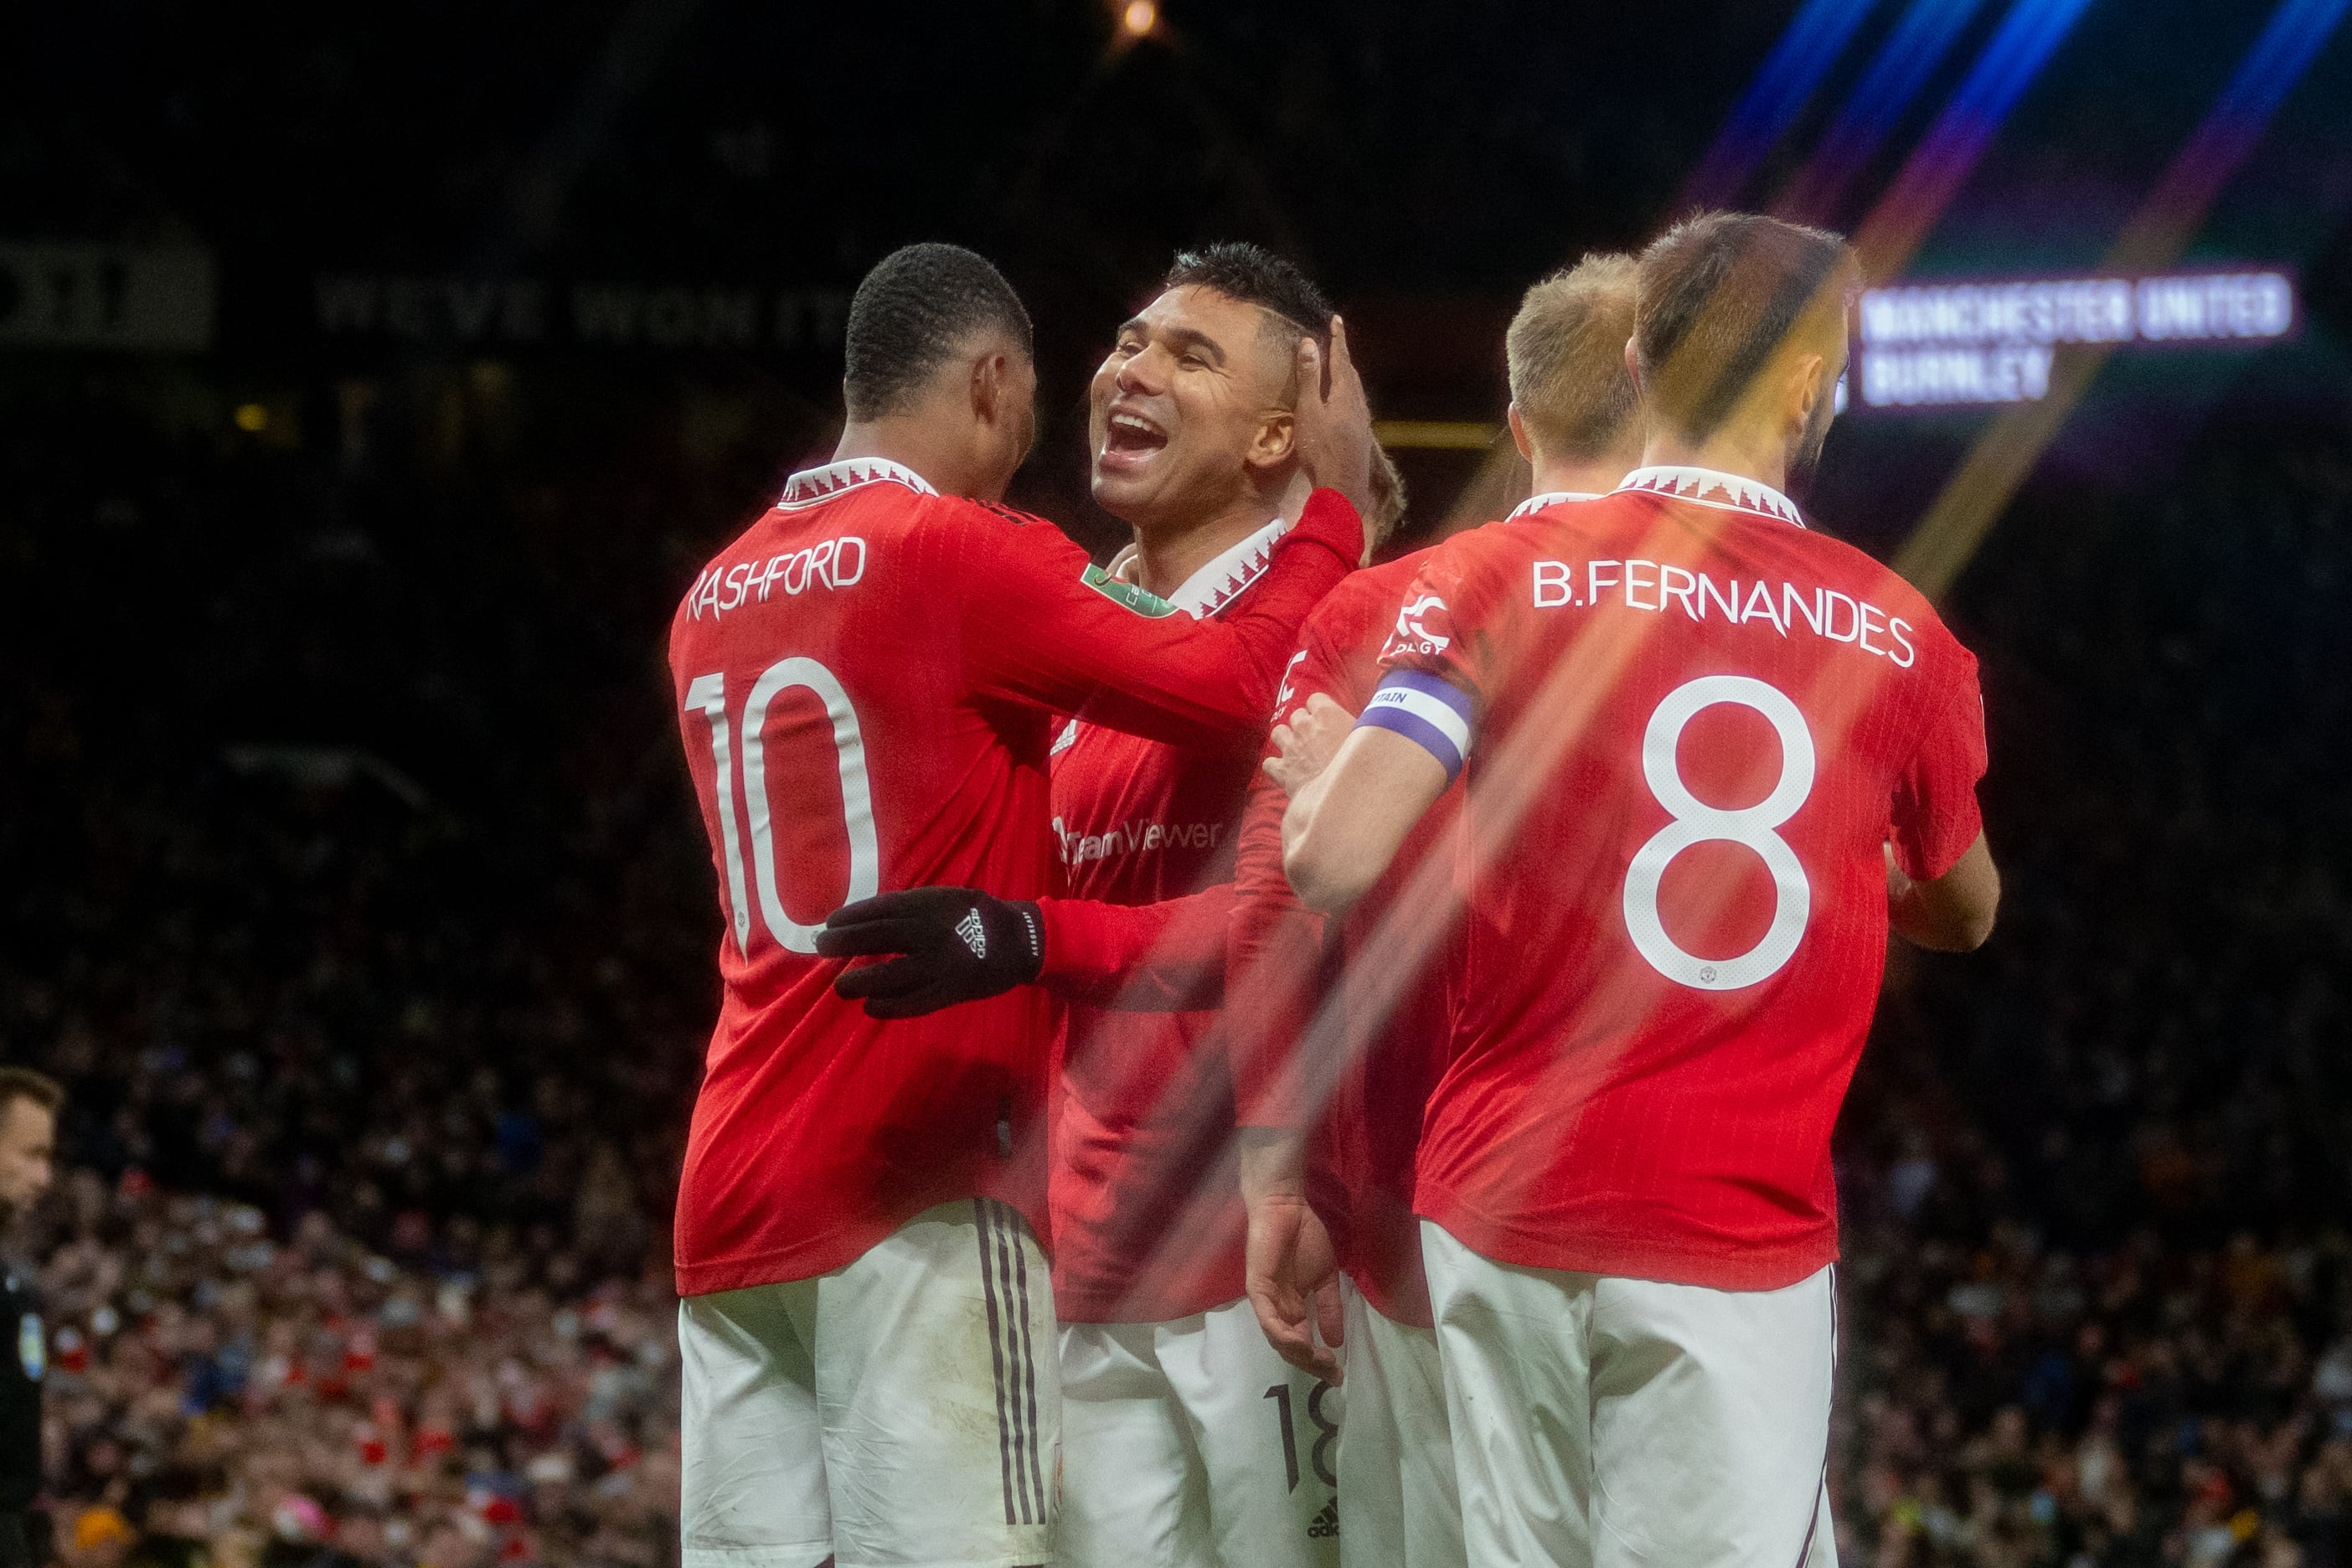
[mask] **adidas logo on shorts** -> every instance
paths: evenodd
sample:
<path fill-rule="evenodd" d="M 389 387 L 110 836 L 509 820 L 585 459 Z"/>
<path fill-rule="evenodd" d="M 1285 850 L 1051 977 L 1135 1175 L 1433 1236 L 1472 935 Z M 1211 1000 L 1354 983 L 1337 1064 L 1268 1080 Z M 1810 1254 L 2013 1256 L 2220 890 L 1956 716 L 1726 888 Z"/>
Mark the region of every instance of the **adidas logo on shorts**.
<path fill-rule="evenodd" d="M 1337 1500 L 1336 1496 L 1328 1501 L 1309 1524 L 1307 1533 L 1310 1540 L 1338 1538 L 1340 1533 L 1339 1511 Z"/>
<path fill-rule="evenodd" d="M 968 910 L 966 914 L 954 927 L 955 933 L 961 938 L 976 958 L 984 959 L 986 944 L 985 931 L 977 910 Z"/>

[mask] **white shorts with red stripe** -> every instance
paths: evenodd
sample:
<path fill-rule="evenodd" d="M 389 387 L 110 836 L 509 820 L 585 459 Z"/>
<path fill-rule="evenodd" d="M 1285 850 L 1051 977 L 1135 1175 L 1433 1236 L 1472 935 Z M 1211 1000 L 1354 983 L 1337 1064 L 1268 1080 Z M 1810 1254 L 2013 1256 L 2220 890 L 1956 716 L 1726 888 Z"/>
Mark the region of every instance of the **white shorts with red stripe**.
<path fill-rule="evenodd" d="M 1010 1568 L 1051 1563 L 1059 1454 L 1059 1398 L 1048 1266 L 1024 1220 L 1003 1203 L 973 1198 L 928 1209 L 846 1267 L 819 1277 L 688 1298 L 679 1304 L 683 1386 L 681 1530 L 683 1568 L 814 1568 L 831 1556 L 841 1568 Z"/>
<path fill-rule="evenodd" d="M 1837 1558 L 1824 1481 L 1836 1336 L 1833 1270 L 1827 1268 L 1788 1288 L 1750 1293 L 1503 1264 L 1473 1252 L 1432 1221 L 1423 1222 L 1423 1255 L 1436 1321 L 1470 1568 L 1544 1563 L 1580 1568 L 1835 1568 Z"/>

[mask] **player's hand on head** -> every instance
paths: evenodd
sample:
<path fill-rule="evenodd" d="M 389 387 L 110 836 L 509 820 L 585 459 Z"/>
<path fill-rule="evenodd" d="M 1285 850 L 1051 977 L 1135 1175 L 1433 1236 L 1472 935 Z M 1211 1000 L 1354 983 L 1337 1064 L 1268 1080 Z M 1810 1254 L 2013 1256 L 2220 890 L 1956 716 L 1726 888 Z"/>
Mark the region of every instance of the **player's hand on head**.
<path fill-rule="evenodd" d="M 1299 346 L 1297 437 L 1302 468 L 1318 486 L 1334 489 L 1346 495 L 1360 515 L 1370 518 L 1374 506 L 1371 480 L 1375 444 L 1368 402 L 1349 348 L 1344 322 L 1334 315 L 1328 358 L 1312 337 L 1302 338 Z"/>
<path fill-rule="evenodd" d="M 1043 923 L 1034 902 L 1001 900 L 974 888 L 934 887 L 884 893 L 835 910 L 814 939 L 819 956 L 835 959 L 881 958 L 881 962 L 851 966 L 835 978 L 835 992 L 845 999 L 863 1000 L 868 1016 L 887 1020 L 919 1016 L 961 1002 L 984 999 L 1035 979 L 1043 964 Z"/>
<path fill-rule="evenodd" d="M 1315 692 L 1282 723 L 1276 725 L 1270 737 L 1278 752 L 1263 764 L 1270 777 L 1294 795 L 1327 768 L 1354 725 L 1355 716 L 1326 693 Z"/>
<path fill-rule="evenodd" d="M 1324 1224 L 1302 1196 L 1269 1194 L 1248 1199 L 1244 1286 L 1255 1313 L 1269 1342 L 1287 1363 L 1337 1385 L 1343 1374 L 1337 1351 L 1344 1338 L 1335 1249 Z"/>

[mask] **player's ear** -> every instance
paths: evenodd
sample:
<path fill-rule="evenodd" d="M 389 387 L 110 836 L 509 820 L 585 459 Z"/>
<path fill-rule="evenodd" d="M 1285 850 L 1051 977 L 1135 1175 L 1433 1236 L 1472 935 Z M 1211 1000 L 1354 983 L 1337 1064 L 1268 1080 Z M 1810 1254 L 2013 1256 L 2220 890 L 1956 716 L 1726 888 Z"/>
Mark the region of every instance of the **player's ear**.
<path fill-rule="evenodd" d="M 1533 463 L 1535 456 L 1520 409 L 1515 400 L 1507 407 L 1507 422 L 1516 448 L 1522 458 Z"/>
<path fill-rule="evenodd" d="M 1827 363 L 1826 357 L 1817 352 L 1799 355 L 1785 384 L 1783 416 L 1784 425 L 1792 435 L 1801 437 L 1807 428 L 1819 401 L 1830 394 L 1824 380 Z"/>
<path fill-rule="evenodd" d="M 1639 353 L 1637 335 L 1630 335 L 1624 346 L 1622 358 L 1628 372 L 1634 383 L 1638 393 L 1646 395 Z"/>
<path fill-rule="evenodd" d="M 970 380 L 971 405 L 976 422 L 984 426 L 995 425 L 1002 418 L 1008 391 L 1006 357 L 1000 350 L 982 354 L 972 363 Z"/>
<path fill-rule="evenodd" d="M 1295 412 L 1282 409 L 1272 409 L 1261 414 L 1245 460 L 1253 468 L 1270 469 L 1289 461 L 1297 450 L 1297 421 Z"/>

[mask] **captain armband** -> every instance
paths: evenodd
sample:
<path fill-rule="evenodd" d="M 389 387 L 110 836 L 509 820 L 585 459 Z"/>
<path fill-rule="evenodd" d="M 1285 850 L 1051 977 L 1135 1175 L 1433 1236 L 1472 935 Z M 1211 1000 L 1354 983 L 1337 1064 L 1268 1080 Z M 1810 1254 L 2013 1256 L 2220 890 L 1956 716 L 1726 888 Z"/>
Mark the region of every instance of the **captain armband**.
<path fill-rule="evenodd" d="M 1460 773 L 1473 740 L 1472 703 L 1468 696 L 1438 677 L 1417 670 L 1391 671 L 1370 699 L 1357 723 L 1392 731 L 1430 752 L 1444 768 L 1449 784 Z"/>

